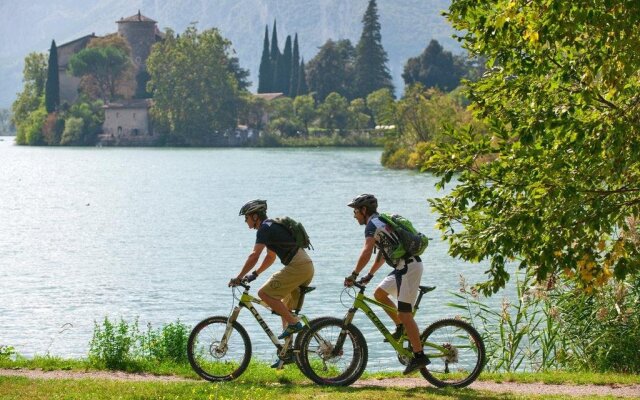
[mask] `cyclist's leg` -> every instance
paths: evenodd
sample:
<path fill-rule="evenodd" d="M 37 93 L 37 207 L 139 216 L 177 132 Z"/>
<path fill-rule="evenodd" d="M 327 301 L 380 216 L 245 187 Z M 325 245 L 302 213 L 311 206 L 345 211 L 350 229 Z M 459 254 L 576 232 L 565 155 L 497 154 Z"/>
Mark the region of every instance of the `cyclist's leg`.
<path fill-rule="evenodd" d="M 398 315 L 404 326 L 408 337 L 414 352 L 418 352 L 422 350 L 422 346 L 420 338 L 420 333 L 412 312 L 412 308 L 415 303 L 418 293 L 423 270 L 423 266 L 421 262 L 415 261 L 408 265 L 407 272 L 400 277 L 398 297 Z"/>
<path fill-rule="evenodd" d="M 292 261 L 281 270 L 272 275 L 259 290 L 258 295 L 276 312 L 289 324 L 296 324 L 299 320 L 289 310 L 296 305 L 299 297 L 299 285 L 310 283 L 314 272 L 313 265 L 310 259 L 301 248 Z"/>
<path fill-rule="evenodd" d="M 386 305 L 395 309 L 396 305 L 389 297 L 390 295 L 397 298 L 397 289 L 396 278 L 393 272 L 386 277 L 382 281 L 377 287 L 374 293 L 374 298 L 380 302 Z M 384 309 L 387 314 L 393 321 L 397 325 L 401 323 L 401 322 L 396 311 Z"/>

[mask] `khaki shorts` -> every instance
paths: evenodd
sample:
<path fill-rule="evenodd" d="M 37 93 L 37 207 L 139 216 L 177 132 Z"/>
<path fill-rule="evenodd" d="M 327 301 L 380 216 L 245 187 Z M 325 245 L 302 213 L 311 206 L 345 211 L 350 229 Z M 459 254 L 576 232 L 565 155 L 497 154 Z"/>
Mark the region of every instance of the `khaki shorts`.
<path fill-rule="evenodd" d="M 271 297 L 282 300 L 287 306 L 289 310 L 293 310 L 296 306 L 300 297 L 300 293 L 299 286 L 308 286 L 313 278 L 314 272 L 314 267 L 311 259 L 303 249 L 300 248 L 289 264 L 271 276 L 260 289 L 264 293 Z"/>

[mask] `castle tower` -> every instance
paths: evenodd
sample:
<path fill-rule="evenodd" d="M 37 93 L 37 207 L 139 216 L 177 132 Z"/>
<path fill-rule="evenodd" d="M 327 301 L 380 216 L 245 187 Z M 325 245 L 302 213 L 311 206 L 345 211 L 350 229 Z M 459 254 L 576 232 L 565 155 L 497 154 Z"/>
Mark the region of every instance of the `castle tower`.
<path fill-rule="evenodd" d="M 138 10 L 137 14 L 126 18 L 122 18 L 117 22 L 118 26 L 118 32 L 127 42 L 131 48 L 132 52 L 132 61 L 136 69 L 136 73 L 142 70 L 146 70 L 146 61 L 150 53 L 151 47 L 157 40 L 157 29 L 155 21 L 143 15 Z"/>

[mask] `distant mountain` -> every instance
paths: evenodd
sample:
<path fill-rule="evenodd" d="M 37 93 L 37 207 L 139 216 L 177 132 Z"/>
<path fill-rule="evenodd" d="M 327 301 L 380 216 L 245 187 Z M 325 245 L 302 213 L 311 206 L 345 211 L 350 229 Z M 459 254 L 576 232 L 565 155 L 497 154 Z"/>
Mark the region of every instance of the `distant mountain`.
<path fill-rule="evenodd" d="M 277 22 L 279 45 L 282 50 L 286 36 L 298 32 L 301 54 L 307 62 L 317 53 L 317 49 L 328 39 L 349 39 L 356 45 L 362 29 L 361 19 L 369 0 L 176 0 L 168 1 L 146 0 L 97 0 L 90 2 L 75 0 L 0 0 L 0 69 L 0 108 L 9 107 L 22 87 L 22 72 L 24 57 L 32 51 L 47 52 L 52 39 L 59 45 L 91 33 L 102 35 L 118 31 L 115 21 L 135 14 L 140 10 L 142 14 L 156 20 L 161 31 L 168 27 L 179 33 L 192 23 L 196 23 L 199 31 L 216 26 L 232 42 L 242 67 L 249 69 L 255 92 L 265 25 L 272 29 L 274 18 Z M 389 66 L 399 95 L 402 88 L 401 73 L 406 60 L 421 53 L 431 39 L 437 39 L 446 50 L 460 52 L 459 44 L 451 37 L 453 30 L 440 12 L 448 8 L 451 0 L 378 0 L 383 45 L 389 56 Z"/>

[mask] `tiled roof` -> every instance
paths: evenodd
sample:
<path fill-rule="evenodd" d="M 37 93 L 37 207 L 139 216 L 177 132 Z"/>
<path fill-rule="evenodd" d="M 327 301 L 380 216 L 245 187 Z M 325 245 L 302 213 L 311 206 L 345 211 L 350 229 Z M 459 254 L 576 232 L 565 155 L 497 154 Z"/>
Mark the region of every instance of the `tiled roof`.
<path fill-rule="evenodd" d="M 262 98 L 266 100 L 272 100 L 277 98 L 284 97 L 284 94 L 279 92 L 277 93 L 263 93 L 255 94 L 256 97 Z"/>
<path fill-rule="evenodd" d="M 158 22 L 154 20 L 143 15 L 142 15 L 139 10 L 138 13 L 129 17 L 125 18 L 121 18 L 119 21 L 115 21 L 118 23 L 125 22 L 151 22 L 155 23 Z"/>
<path fill-rule="evenodd" d="M 108 109 L 130 109 L 137 108 L 135 109 L 144 108 L 149 108 L 152 104 L 152 99 L 129 99 L 127 100 L 120 100 L 108 103 L 103 106 L 103 108 Z"/>
<path fill-rule="evenodd" d="M 57 48 L 60 49 L 60 48 L 74 44 L 79 41 L 84 40 L 88 40 L 92 38 L 96 38 L 97 37 L 94 32 L 93 34 L 86 35 L 82 37 L 78 38 L 63 44 L 59 45 L 57 45 Z"/>

